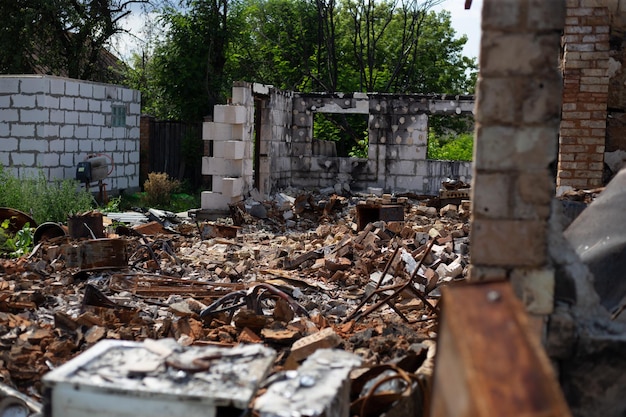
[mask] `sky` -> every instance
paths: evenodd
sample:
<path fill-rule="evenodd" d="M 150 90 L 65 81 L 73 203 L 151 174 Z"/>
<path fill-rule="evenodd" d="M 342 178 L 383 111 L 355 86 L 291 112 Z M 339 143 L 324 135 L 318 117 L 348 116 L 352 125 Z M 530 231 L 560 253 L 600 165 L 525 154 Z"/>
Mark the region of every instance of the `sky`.
<path fill-rule="evenodd" d="M 468 36 L 468 40 L 464 48 L 463 53 L 465 56 L 478 58 L 481 32 L 480 33 L 481 13 L 483 0 L 473 0 L 470 10 L 464 10 L 465 0 L 446 0 L 441 4 L 434 7 L 434 11 L 446 10 L 451 13 L 452 25 L 459 37 L 464 34 Z"/>
<path fill-rule="evenodd" d="M 468 39 L 463 51 L 465 56 L 478 58 L 480 42 L 480 19 L 483 0 L 473 0 L 471 8 L 467 10 L 464 9 L 465 0 L 445 0 L 440 4 L 433 8 L 434 11 L 448 10 L 451 14 L 452 24 L 458 36 L 467 35 Z M 113 40 L 113 44 L 114 48 L 121 58 L 125 60 L 129 59 L 133 51 L 138 52 L 140 49 L 141 41 L 144 36 L 142 33 L 144 13 L 131 13 L 129 17 L 124 21 L 123 26 L 131 31 L 137 38 L 126 36 Z"/>

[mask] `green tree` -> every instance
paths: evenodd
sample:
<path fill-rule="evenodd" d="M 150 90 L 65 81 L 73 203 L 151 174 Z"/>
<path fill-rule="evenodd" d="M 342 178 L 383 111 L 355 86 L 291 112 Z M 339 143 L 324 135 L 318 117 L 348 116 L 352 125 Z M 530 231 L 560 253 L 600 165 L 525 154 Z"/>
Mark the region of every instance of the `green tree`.
<path fill-rule="evenodd" d="M 99 81 L 119 80 L 119 75 L 115 71 L 119 63 L 106 50 L 112 37 L 116 34 L 124 31 L 120 21 L 131 12 L 130 8 L 133 3 L 147 3 L 149 0 L 13 0 L 0 2 L 0 14 L 3 18 L 0 29 L 0 73 L 27 73 L 40 72 L 80 79 Z"/>
<path fill-rule="evenodd" d="M 239 4 L 238 9 L 232 18 L 237 20 L 237 30 L 230 45 L 228 71 L 231 78 L 270 84 L 283 89 L 300 90 L 306 85 L 312 71 L 312 57 L 315 53 L 317 38 L 316 15 L 315 5 L 307 1 L 297 0 L 248 0 Z"/>
<path fill-rule="evenodd" d="M 187 121 L 201 121 L 203 117 L 212 114 L 213 106 L 224 101 L 224 92 L 229 90 L 231 81 L 226 79 L 225 72 L 227 44 L 230 37 L 228 19 L 229 4 L 227 0 L 190 0 L 185 2 L 182 8 L 165 7 L 157 24 L 167 29 L 164 39 L 156 39 L 154 50 L 148 55 L 135 55 L 133 59 L 133 69 L 127 73 L 127 83 L 147 94 L 146 109 L 159 118 Z"/>
<path fill-rule="evenodd" d="M 368 91 L 402 93 L 439 93 L 458 94 L 472 91 L 475 78 L 476 62 L 462 55 L 462 49 L 467 40 L 465 36 L 458 38 L 451 24 L 450 14 L 444 11 L 437 13 L 428 10 L 439 0 L 429 0 L 422 3 L 410 2 L 381 2 L 370 0 L 344 0 L 337 18 L 339 22 L 337 40 L 340 56 L 345 57 L 338 65 L 343 75 L 338 87 L 346 91 Z"/>

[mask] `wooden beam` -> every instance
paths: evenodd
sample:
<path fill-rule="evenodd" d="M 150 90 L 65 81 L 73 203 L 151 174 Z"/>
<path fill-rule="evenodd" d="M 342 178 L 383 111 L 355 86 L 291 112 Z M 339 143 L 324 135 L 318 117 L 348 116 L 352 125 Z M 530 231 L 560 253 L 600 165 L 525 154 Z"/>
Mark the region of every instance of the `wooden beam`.
<path fill-rule="evenodd" d="M 490 282 L 486 283 L 444 287 L 443 292 L 438 347 L 434 373 L 431 417 L 486 417 L 507 416 L 542 417 L 571 416 L 549 360 L 538 338 L 528 329 L 528 317 L 521 303 L 516 297 L 508 282 Z"/>

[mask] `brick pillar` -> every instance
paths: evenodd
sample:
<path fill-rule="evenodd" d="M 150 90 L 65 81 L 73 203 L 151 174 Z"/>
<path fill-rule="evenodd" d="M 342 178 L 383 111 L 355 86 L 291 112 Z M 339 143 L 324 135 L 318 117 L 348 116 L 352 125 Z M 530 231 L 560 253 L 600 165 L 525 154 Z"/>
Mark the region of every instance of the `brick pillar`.
<path fill-rule="evenodd" d="M 474 158 L 471 235 L 472 239 L 470 281 L 510 279 L 524 300 L 529 311 L 536 314 L 549 314 L 553 307 L 554 272 L 549 266 L 547 244 L 550 204 L 554 196 L 555 182 L 550 167 L 556 160 L 562 91 L 562 81 L 559 66 L 560 41 L 565 12 L 565 0 L 484 0 L 482 14 L 482 35 L 480 55 L 480 71 L 477 88 L 475 153 Z"/>
<path fill-rule="evenodd" d="M 562 63 L 564 84 L 562 118 L 559 143 L 560 145 L 557 180 L 557 186 L 571 186 L 575 188 L 589 188 L 603 185 L 602 180 L 605 145 L 609 77 L 607 71 L 609 60 L 609 12 L 605 0 L 567 0 L 566 22 L 563 39 L 564 50 Z"/>
<path fill-rule="evenodd" d="M 144 182 L 147 180 L 150 167 L 149 159 L 150 151 L 150 145 L 151 123 L 154 119 L 154 117 L 147 115 L 140 115 L 140 163 L 139 182 L 139 186 L 143 187 Z"/>

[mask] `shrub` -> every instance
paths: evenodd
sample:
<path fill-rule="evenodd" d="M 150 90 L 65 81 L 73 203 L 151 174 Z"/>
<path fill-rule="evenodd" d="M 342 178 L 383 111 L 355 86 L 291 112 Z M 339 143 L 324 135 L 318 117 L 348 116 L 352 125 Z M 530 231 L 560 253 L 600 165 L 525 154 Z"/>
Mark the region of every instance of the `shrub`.
<path fill-rule="evenodd" d="M 431 133 L 428 140 L 427 157 L 429 159 L 463 161 L 472 161 L 473 153 L 473 133 L 464 133 L 453 136 L 454 135 L 439 137 L 435 137 L 435 135 Z"/>
<path fill-rule="evenodd" d="M 168 206 L 170 203 L 172 194 L 180 188 L 181 184 L 178 180 L 172 179 L 165 173 L 153 173 L 148 173 L 148 179 L 145 181 L 144 186 L 145 195 L 144 196 L 146 205 L 158 207 Z"/>
<path fill-rule="evenodd" d="M 18 179 L 13 176 L 0 165 L 0 207 L 7 207 L 19 210 L 29 214 L 38 224 L 45 222 L 66 222 L 68 215 L 91 210 L 94 204 L 94 199 L 90 192 L 82 187 L 78 181 L 70 179 L 48 181 L 41 169 L 36 175 Z"/>

